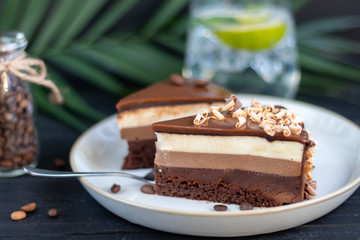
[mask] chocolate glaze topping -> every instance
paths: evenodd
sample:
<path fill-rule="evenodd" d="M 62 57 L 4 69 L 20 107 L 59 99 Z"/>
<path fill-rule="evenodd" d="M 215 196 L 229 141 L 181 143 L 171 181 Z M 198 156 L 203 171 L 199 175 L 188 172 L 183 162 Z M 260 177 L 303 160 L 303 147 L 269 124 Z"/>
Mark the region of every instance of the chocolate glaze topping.
<path fill-rule="evenodd" d="M 176 81 L 169 79 L 159 82 L 144 89 L 136 92 L 124 98 L 117 103 L 116 107 L 119 112 L 121 112 L 125 110 L 157 105 L 164 105 L 184 103 L 213 102 L 218 101 L 222 101 L 232 93 L 216 85 L 210 83 L 201 85 L 197 84 L 195 80 L 192 80 L 183 78 L 179 75 L 172 75 L 171 78 L 180 78 L 185 81 Z"/>
<path fill-rule="evenodd" d="M 200 125 L 194 125 L 193 121 L 196 116 L 193 116 L 177 119 L 166 121 L 158 122 L 153 124 L 152 127 L 155 132 L 163 132 L 183 134 L 194 134 L 209 135 L 232 136 L 259 136 L 265 138 L 270 141 L 279 140 L 297 141 L 298 142 L 304 143 L 307 145 L 311 145 L 307 131 L 303 130 L 300 135 L 291 134 L 291 136 L 286 137 L 281 133 L 277 133 L 273 136 L 267 135 L 263 129 L 264 128 L 260 128 L 258 123 L 254 122 L 248 118 L 245 124 L 239 128 L 236 128 L 235 125 L 238 120 L 232 117 L 231 112 L 225 115 L 225 119 L 222 121 L 215 119 L 208 119 L 204 124 Z"/>

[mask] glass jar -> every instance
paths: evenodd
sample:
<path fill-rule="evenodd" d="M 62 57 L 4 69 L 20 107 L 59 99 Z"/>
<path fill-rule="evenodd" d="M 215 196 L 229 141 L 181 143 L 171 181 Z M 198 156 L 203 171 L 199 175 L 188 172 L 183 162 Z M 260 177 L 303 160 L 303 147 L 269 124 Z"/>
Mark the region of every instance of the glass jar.
<path fill-rule="evenodd" d="M 192 0 L 190 7 L 190 23 L 187 42 L 183 75 L 188 78 L 198 78 L 211 81 L 223 86 L 236 93 L 264 94 L 290 98 L 294 97 L 297 91 L 300 79 L 297 61 L 297 51 L 294 26 L 294 20 L 290 8 L 290 0 Z"/>
<path fill-rule="evenodd" d="M 33 98 L 27 81 L 25 81 L 17 77 L 6 67 L 8 63 L 19 57 L 20 54 L 24 54 L 24 51 L 27 45 L 27 40 L 24 34 L 19 32 L 0 32 L 0 114 L 0 177 L 12 177 L 24 174 L 22 166 L 36 166 L 39 148 L 38 143 L 38 137 L 37 130 L 34 123 L 34 111 Z"/>

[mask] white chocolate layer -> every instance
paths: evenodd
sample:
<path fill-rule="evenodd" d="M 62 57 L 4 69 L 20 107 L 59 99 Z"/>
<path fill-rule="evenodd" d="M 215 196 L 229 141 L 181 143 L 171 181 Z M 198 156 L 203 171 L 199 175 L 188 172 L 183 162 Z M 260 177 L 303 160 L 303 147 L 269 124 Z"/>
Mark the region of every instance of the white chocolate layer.
<path fill-rule="evenodd" d="M 253 136 L 218 136 L 182 134 L 160 133 L 156 133 L 157 137 L 157 148 L 163 151 L 185 152 L 206 153 L 227 154 L 246 155 L 270 158 L 282 159 L 297 162 L 302 162 L 303 153 L 304 149 L 304 145 L 298 142 L 292 141 L 274 141 L 270 142 L 265 138 Z"/>
<path fill-rule="evenodd" d="M 217 102 L 212 104 L 204 103 L 195 103 L 189 104 L 158 106 L 128 110 L 120 113 L 117 118 L 119 128 L 131 128 L 135 127 L 148 126 L 155 122 L 162 121 L 194 115 L 195 115 L 204 110 L 209 108 L 214 105 L 218 106 L 222 106 L 224 104 L 221 102 Z"/>

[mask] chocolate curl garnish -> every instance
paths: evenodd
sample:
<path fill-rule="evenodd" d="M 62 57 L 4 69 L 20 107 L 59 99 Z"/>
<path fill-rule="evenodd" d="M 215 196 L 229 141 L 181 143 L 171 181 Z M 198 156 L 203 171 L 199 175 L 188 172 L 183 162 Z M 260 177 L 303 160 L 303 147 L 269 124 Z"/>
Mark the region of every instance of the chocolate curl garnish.
<path fill-rule="evenodd" d="M 286 114 L 286 110 L 284 110 L 282 109 L 279 113 L 275 114 L 273 118 L 279 120 L 277 119 L 282 119 Z"/>
<path fill-rule="evenodd" d="M 290 131 L 289 127 L 285 126 L 282 126 L 282 130 L 285 137 L 289 137 L 291 135 L 291 131 Z"/>
<path fill-rule="evenodd" d="M 308 200 L 308 199 L 312 199 L 317 195 L 316 191 L 317 187 L 317 185 L 316 181 L 312 180 L 306 180 L 304 186 L 304 198 Z"/>
<path fill-rule="evenodd" d="M 262 122 L 261 121 L 261 118 L 254 112 L 250 112 L 250 119 L 255 122 L 258 123 Z"/>
<path fill-rule="evenodd" d="M 246 119 L 247 114 L 240 108 L 238 109 L 237 110 L 233 112 L 232 117 L 234 118 L 241 117 L 245 117 Z"/>
<path fill-rule="evenodd" d="M 238 117 L 238 121 L 240 122 L 237 122 L 235 126 L 237 127 L 235 128 L 239 128 L 246 123 L 246 118 L 244 117 Z"/>
<path fill-rule="evenodd" d="M 305 183 L 305 191 L 311 196 L 315 196 L 317 195 L 316 190 L 316 181 L 313 181 L 311 180 L 307 183 Z"/>
<path fill-rule="evenodd" d="M 264 128 L 264 130 L 268 135 L 273 136 L 275 135 L 274 126 L 272 125 L 264 125 L 263 130 Z"/>
<path fill-rule="evenodd" d="M 302 127 L 296 123 L 293 123 L 289 125 L 289 127 L 292 133 L 297 134 L 295 135 L 299 135 L 301 133 L 302 129 Z"/>
<path fill-rule="evenodd" d="M 291 121 L 287 118 L 285 118 L 282 122 L 283 124 L 287 126 L 291 124 Z"/>
<path fill-rule="evenodd" d="M 223 120 L 226 118 L 220 113 L 221 109 L 220 107 L 211 107 L 210 111 L 214 116 L 217 120 Z"/>
<path fill-rule="evenodd" d="M 235 104 L 234 100 L 232 100 L 226 104 L 223 109 L 225 111 L 232 111 L 235 105 Z"/>
<path fill-rule="evenodd" d="M 274 105 L 268 105 L 267 107 L 266 105 L 266 110 L 273 113 L 275 109 Z"/>
<path fill-rule="evenodd" d="M 256 98 L 253 98 L 252 101 L 251 106 L 254 107 L 261 107 L 261 106 L 260 102 L 256 101 Z"/>
<path fill-rule="evenodd" d="M 197 125 L 202 125 L 207 119 L 207 117 L 204 118 L 202 115 L 203 114 L 197 114 L 194 120 L 193 121 L 194 124 Z"/>
<path fill-rule="evenodd" d="M 234 112 L 242 107 L 242 103 L 240 101 L 237 97 L 236 95 L 232 94 L 231 95 L 229 98 L 225 99 L 226 103 L 226 105 L 232 101 L 234 101 L 235 104 L 234 105 L 232 110 L 229 111 Z"/>

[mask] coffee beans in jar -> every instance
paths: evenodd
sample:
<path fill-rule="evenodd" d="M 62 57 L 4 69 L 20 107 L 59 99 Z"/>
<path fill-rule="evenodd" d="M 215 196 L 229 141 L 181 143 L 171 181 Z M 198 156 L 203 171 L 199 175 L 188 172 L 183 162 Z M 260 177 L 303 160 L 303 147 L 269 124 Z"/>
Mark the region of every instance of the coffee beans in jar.
<path fill-rule="evenodd" d="M 23 174 L 22 166 L 31 165 L 36 164 L 39 147 L 37 131 L 34 122 L 34 111 L 33 98 L 27 81 L 17 76 L 26 76 L 24 71 L 36 72 L 35 68 L 31 68 L 31 63 L 25 66 L 22 56 L 27 45 L 27 41 L 24 34 L 17 32 L 1 32 L 0 35 L 0 177 L 9 177 Z"/>
<path fill-rule="evenodd" d="M 34 164 L 37 158 L 38 152 L 38 137 L 36 128 L 34 122 L 34 118 L 33 99 L 29 88 L 28 83 L 16 77 L 11 73 L 2 72 L 1 77 L 0 104 L 0 166 L 4 172 L 8 172 L 13 169 L 17 169 L 23 166 Z"/>

